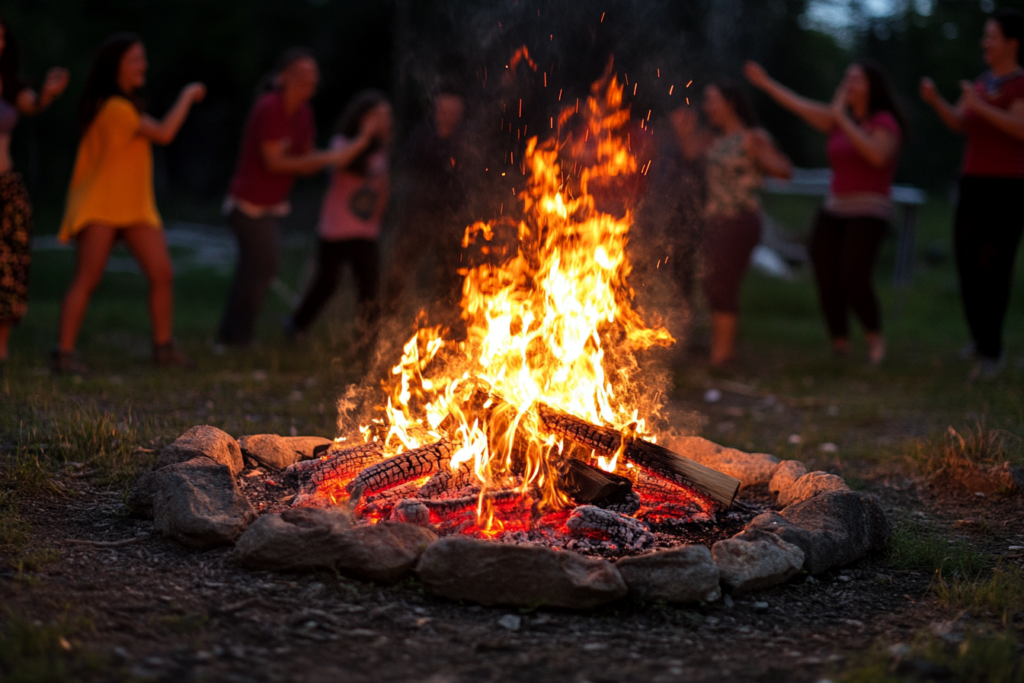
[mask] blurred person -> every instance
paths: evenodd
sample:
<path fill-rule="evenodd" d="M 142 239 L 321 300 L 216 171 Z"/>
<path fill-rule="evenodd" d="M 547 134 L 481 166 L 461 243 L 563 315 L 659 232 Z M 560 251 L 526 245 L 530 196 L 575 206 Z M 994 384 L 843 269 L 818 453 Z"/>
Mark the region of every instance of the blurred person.
<path fill-rule="evenodd" d="M 855 62 L 848 67 L 831 103 L 815 101 L 801 96 L 771 78 L 759 64 L 748 60 L 744 68 L 748 81 L 817 130 L 828 134 L 827 149 L 832 176 L 829 194 L 816 216 L 809 246 L 821 306 L 830 336 L 833 352 L 839 357 L 847 357 L 850 347 L 848 312 L 852 311 L 863 326 L 869 361 L 872 365 L 881 365 L 886 353 L 879 302 L 871 279 L 880 249 L 893 217 L 891 187 L 906 130 L 905 118 L 895 98 L 888 78 L 881 68 L 870 62 Z"/>
<path fill-rule="evenodd" d="M 218 350 L 224 345 L 244 347 L 253 342 L 256 321 L 267 291 L 278 272 L 280 261 L 280 222 L 290 211 L 289 196 L 297 176 L 314 174 L 330 166 L 346 162 L 369 146 L 373 136 L 360 136 L 349 146 L 323 151 L 314 149 L 315 129 L 312 109 L 309 103 L 317 89 L 319 81 L 318 63 L 307 48 L 295 47 L 287 50 L 278 58 L 266 83 L 268 90 L 259 96 L 248 116 L 243 133 L 239 155 L 225 202 L 227 221 L 238 241 L 239 257 L 218 332 Z"/>
<path fill-rule="evenodd" d="M 739 290 L 749 265 L 750 257 L 761 237 L 761 207 L 758 193 L 765 175 L 784 178 L 791 176 L 792 166 L 788 158 L 776 148 L 767 132 L 758 127 L 755 115 L 745 92 L 736 83 L 710 83 L 704 90 L 703 112 L 712 130 L 701 130 L 696 112 L 689 110 L 675 113 L 674 129 L 686 156 L 691 159 L 702 156 L 706 165 L 705 237 L 703 246 L 706 270 L 704 284 L 712 312 L 710 363 L 715 367 L 722 367 L 734 360 L 738 321 L 738 300 Z"/>
<path fill-rule="evenodd" d="M 337 122 L 330 145 L 331 150 L 345 149 L 348 153 L 334 168 L 330 184 L 322 204 L 318 225 L 318 254 L 315 275 L 300 303 L 286 323 L 286 333 L 293 338 L 304 335 L 337 289 L 345 264 L 351 267 L 357 286 L 357 330 L 360 336 L 358 345 L 364 349 L 370 347 L 378 315 L 379 269 L 378 241 L 382 218 L 388 202 L 390 187 L 388 151 L 392 127 L 392 110 L 385 94 L 374 89 L 357 94 L 348 105 Z M 362 137 L 370 137 L 369 145 L 359 142 Z"/>
<path fill-rule="evenodd" d="M 1024 14 L 1009 10 L 998 10 L 985 24 L 981 45 L 988 71 L 972 82 L 960 81 L 961 94 L 955 106 L 942 98 L 930 77 L 921 81 L 921 97 L 933 108 L 947 127 L 967 137 L 959 185 L 959 195 L 955 214 L 954 241 L 963 307 L 973 342 L 964 353 L 978 360 L 971 376 L 987 378 L 997 375 L 1004 363 L 1003 328 L 1011 291 L 1014 262 L 1024 223 L 1024 211 L 1021 202 L 1024 195 L 1024 70 L 1021 65 L 1020 47 L 1024 37 Z"/>
<path fill-rule="evenodd" d="M 43 112 L 65 89 L 69 79 L 68 70 L 54 67 L 48 71 L 39 94 L 20 78 L 20 53 L 18 44 L 6 21 L 0 17 L 0 364 L 8 359 L 8 342 L 12 327 L 18 323 L 27 311 L 32 229 L 32 209 L 26 188 L 19 173 L 14 171 L 10 151 L 11 136 L 20 115 L 30 116 Z"/>
<path fill-rule="evenodd" d="M 389 261 L 383 304 L 387 313 L 393 313 L 398 309 L 410 279 L 415 277 L 417 269 L 427 252 L 433 252 L 437 274 L 433 300 L 448 315 L 458 308 L 461 294 L 461 282 L 458 272 L 462 250 L 461 242 L 466 224 L 465 213 L 466 191 L 463 177 L 465 101 L 459 89 L 451 84 L 442 87 L 433 100 L 430 116 L 417 127 L 410 136 L 404 160 L 404 170 L 408 172 L 411 188 L 400 214 L 396 238 Z"/>
<path fill-rule="evenodd" d="M 145 48 L 139 35 L 117 33 L 99 48 L 77 107 L 81 136 L 60 233 L 61 241 L 76 241 L 76 270 L 62 305 L 57 349 L 52 353 L 51 366 L 56 373 L 85 371 L 74 355 L 75 343 L 92 294 L 101 279 L 111 249 L 121 238 L 139 263 L 149 285 L 148 304 L 152 325 L 153 359 L 159 365 L 185 366 L 191 363 L 173 341 L 173 268 L 155 201 L 153 179 L 152 143 L 167 145 L 173 141 L 193 105 L 205 98 L 206 88 L 201 82 L 186 85 L 167 114 L 158 120 L 145 113 L 140 91 L 146 80 L 147 62 Z"/>

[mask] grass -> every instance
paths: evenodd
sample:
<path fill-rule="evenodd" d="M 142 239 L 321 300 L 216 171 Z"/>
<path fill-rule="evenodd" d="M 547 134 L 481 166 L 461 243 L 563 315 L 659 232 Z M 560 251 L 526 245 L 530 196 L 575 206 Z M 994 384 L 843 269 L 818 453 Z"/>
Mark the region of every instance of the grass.
<path fill-rule="evenodd" d="M 1019 641 L 1010 633 L 999 631 L 990 632 L 971 631 L 960 643 L 949 643 L 927 632 L 921 632 L 902 654 L 894 653 L 892 649 L 881 643 L 853 661 L 833 678 L 842 683 L 914 683 L 925 680 L 947 680 L 959 683 L 1024 683 L 1024 661 L 1019 652 Z"/>
<path fill-rule="evenodd" d="M 1023 619 L 1019 628 L 1024 629 L 1024 570 L 1013 565 L 1003 565 L 993 569 L 989 575 L 973 578 L 938 576 L 932 586 L 932 591 L 944 605 L 957 609 L 966 610 L 980 618 L 995 618 L 1007 626 L 1013 625 L 1016 618 Z"/>
<path fill-rule="evenodd" d="M 990 564 L 985 555 L 973 549 L 967 541 L 962 539 L 948 539 L 921 524 L 905 520 L 895 525 L 889 551 L 890 561 L 893 567 L 899 569 L 932 570 L 950 577 L 963 578 L 975 577 Z"/>
<path fill-rule="evenodd" d="M 29 621 L 16 614 L 9 612 L 0 616 L 0 679 L 8 683 L 57 683 L 80 680 L 86 675 L 100 670 L 99 662 L 94 656 L 90 656 L 77 645 L 76 634 L 86 631 L 90 628 L 90 622 L 65 616 L 58 621 L 48 624 Z"/>

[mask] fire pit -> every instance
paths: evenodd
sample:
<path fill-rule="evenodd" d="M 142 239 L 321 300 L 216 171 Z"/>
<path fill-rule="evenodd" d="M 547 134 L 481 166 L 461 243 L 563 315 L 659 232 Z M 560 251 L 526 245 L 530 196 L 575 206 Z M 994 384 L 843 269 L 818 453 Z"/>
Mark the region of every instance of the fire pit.
<path fill-rule="evenodd" d="M 660 324 L 648 324 L 634 308 L 626 246 L 632 215 L 598 208 L 645 170 L 630 152 L 629 112 L 622 104 L 622 88 L 610 73 L 595 85 L 584 106 L 569 107 L 557 119 L 557 135 L 543 143 L 531 138 L 520 164 L 509 168 L 524 175 L 520 216 L 468 227 L 461 316 L 465 335 L 423 324 L 415 331 L 383 386 L 376 412 L 332 442 L 294 441 L 268 434 L 235 440 L 215 428 L 196 427 L 163 453 L 162 468 L 140 481 L 132 500 L 137 512 L 155 515 L 158 528 L 186 543 L 199 546 L 238 540 L 236 557 L 248 565 L 278 569 L 330 567 L 372 579 L 393 581 L 414 569 L 425 583 L 446 596 L 489 604 L 591 606 L 633 594 L 681 602 L 718 599 L 721 585 L 738 592 L 783 582 L 804 568 L 814 573 L 855 559 L 884 543 L 889 529 L 877 503 L 848 489 L 838 476 L 806 472 L 801 464 L 725 449 L 698 438 L 658 439 L 653 427 L 665 388 L 641 363 L 642 352 L 674 341 Z M 244 453 L 254 465 L 237 485 Z"/>

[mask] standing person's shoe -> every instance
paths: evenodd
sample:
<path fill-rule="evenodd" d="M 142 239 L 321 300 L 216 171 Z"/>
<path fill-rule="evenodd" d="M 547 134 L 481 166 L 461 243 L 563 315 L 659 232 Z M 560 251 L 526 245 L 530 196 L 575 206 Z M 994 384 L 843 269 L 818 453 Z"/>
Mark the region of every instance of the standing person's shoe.
<path fill-rule="evenodd" d="M 297 328 L 291 316 L 286 316 L 281 323 L 282 330 L 286 343 L 290 345 L 301 344 L 307 340 L 308 334 L 303 330 Z"/>
<path fill-rule="evenodd" d="M 162 344 L 155 344 L 153 348 L 153 358 L 155 365 L 163 367 L 168 367 L 191 368 L 195 366 L 195 362 L 181 351 L 181 350 L 173 340 Z"/>
<path fill-rule="evenodd" d="M 63 351 L 59 349 L 55 349 L 51 352 L 50 359 L 50 367 L 52 372 L 57 375 L 66 374 L 84 374 L 88 372 L 88 368 L 78 360 L 77 355 L 74 351 Z"/>
<path fill-rule="evenodd" d="M 958 359 L 964 361 L 977 359 L 977 351 L 975 342 L 971 341 L 959 350 L 957 355 Z"/>
<path fill-rule="evenodd" d="M 994 358 L 979 356 L 978 360 L 971 372 L 969 376 L 969 380 L 992 380 L 998 377 L 1005 365 L 1005 357 Z"/>

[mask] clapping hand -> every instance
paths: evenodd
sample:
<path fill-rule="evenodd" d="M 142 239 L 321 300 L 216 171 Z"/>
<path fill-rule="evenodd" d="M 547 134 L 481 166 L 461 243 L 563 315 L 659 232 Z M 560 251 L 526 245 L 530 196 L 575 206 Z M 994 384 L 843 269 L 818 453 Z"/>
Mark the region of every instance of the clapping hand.
<path fill-rule="evenodd" d="M 67 87 L 69 80 L 69 71 L 65 68 L 59 67 L 55 67 L 48 70 L 41 89 L 40 98 L 46 102 L 50 102 L 61 94 Z"/>
<path fill-rule="evenodd" d="M 837 123 L 847 113 L 848 99 L 847 88 L 845 82 L 841 82 L 835 91 L 830 108 L 834 119 Z"/>
<path fill-rule="evenodd" d="M 200 82 L 194 82 L 186 85 L 182 91 L 181 96 L 188 99 L 193 104 L 201 101 L 205 98 L 207 90 L 206 86 Z"/>
<path fill-rule="evenodd" d="M 959 84 L 961 89 L 962 99 L 964 106 L 968 109 L 974 109 L 981 102 L 976 90 L 973 82 L 965 80 L 961 80 Z"/>

